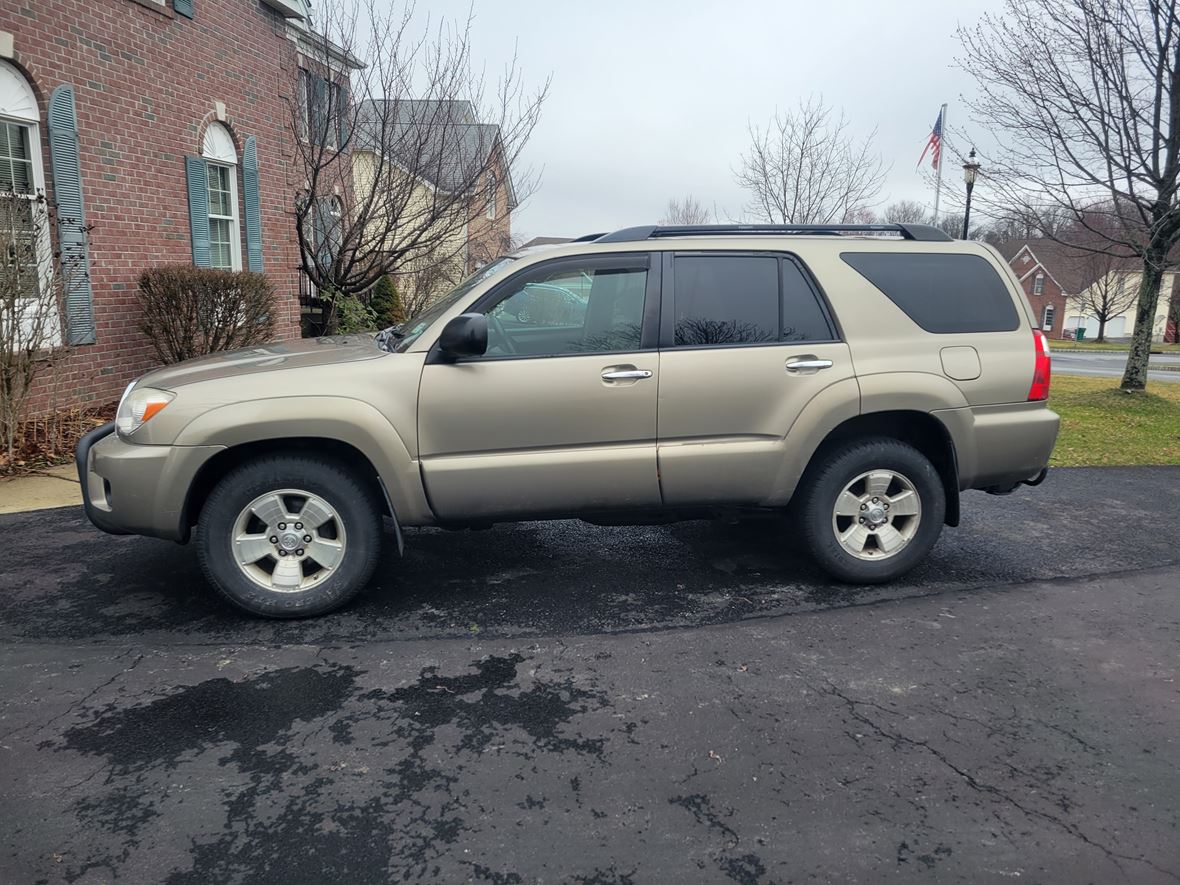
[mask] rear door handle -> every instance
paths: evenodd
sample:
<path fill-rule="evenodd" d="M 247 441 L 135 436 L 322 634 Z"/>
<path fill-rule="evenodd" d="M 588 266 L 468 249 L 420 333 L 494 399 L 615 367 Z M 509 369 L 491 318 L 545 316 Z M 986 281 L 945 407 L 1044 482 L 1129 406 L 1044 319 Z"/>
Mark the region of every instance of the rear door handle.
<path fill-rule="evenodd" d="M 821 359 L 810 357 L 788 359 L 785 366 L 787 372 L 792 372 L 815 371 L 832 367 L 834 364 L 832 360 L 828 359 Z"/>
<path fill-rule="evenodd" d="M 637 380 L 651 378 L 653 374 L 650 370 L 632 369 L 616 370 L 606 371 L 601 374 L 601 378 L 606 381 L 631 380 Z"/>

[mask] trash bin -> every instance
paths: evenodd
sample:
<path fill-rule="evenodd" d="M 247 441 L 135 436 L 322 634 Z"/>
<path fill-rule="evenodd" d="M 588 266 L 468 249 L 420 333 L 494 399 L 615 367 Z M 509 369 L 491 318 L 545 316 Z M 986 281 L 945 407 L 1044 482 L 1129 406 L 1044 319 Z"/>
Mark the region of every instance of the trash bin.
<path fill-rule="evenodd" d="M 1076 328 L 1075 339 L 1077 341 L 1082 341 L 1085 337 L 1086 330 L 1085 327 L 1080 326 Z"/>

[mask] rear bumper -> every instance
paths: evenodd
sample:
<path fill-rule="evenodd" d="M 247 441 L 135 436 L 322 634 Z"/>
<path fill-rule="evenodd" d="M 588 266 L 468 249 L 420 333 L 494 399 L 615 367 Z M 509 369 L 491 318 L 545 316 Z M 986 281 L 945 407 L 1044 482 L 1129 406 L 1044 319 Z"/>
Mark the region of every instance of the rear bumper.
<path fill-rule="evenodd" d="M 86 516 L 99 529 L 112 534 L 137 534 L 183 542 L 188 540 L 189 526 L 184 513 L 184 506 L 188 491 L 197 472 L 206 461 L 224 448 L 220 446 L 164 446 L 132 444 L 120 439 L 112 422 L 89 432 L 81 439 L 76 449 L 76 462 Z"/>
<path fill-rule="evenodd" d="M 1046 468 L 1058 435 L 1060 418 L 1042 402 L 1028 402 L 934 411 L 934 415 L 946 425 L 955 443 L 961 489 L 983 489 L 1016 485 L 1026 480 L 1033 480 Z"/>

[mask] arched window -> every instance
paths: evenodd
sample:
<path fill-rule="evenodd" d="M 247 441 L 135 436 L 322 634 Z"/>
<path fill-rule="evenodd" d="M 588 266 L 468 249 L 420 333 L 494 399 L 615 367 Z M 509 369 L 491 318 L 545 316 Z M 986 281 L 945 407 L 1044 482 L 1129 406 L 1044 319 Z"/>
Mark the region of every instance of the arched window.
<path fill-rule="evenodd" d="M 1044 274 L 1038 273 L 1034 278 L 1033 294 L 1039 295 L 1043 293 L 1044 285 Z"/>
<path fill-rule="evenodd" d="M 9 267 L 28 272 L 13 275 L 24 289 L 26 279 L 30 297 L 35 295 L 38 281 L 46 269 L 41 263 L 48 255 L 47 231 L 40 197 L 46 192 L 41 152 L 39 111 L 34 92 L 23 76 L 14 66 L 0 60 L 0 258 Z"/>
<path fill-rule="evenodd" d="M 237 183 L 237 154 L 232 136 L 224 125 L 214 122 L 206 130 L 202 147 L 202 156 L 206 162 L 207 174 L 209 232 L 210 243 L 209 254 L 211 267 L 238 271 L 242 268 L 239 226 Z"/>

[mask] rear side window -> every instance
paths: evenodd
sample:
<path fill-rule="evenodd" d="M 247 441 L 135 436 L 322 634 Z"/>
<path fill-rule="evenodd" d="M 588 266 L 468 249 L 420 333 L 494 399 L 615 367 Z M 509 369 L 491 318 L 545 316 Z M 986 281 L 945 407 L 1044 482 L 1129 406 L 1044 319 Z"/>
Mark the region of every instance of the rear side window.
<path fill-rule="evenodd" d="M 719 346 L 802 341 L 827 341 L 833 339 L 833 333 L 810 285 L 798 266 L 790 259 L 761 255 L 711 255 L 707 256 L 677 256 L 674 260 L 674 295 L 675 313 L 674 342 L 676 346 Z"/>
<path fill-rule="evenodd" d="M 925 331 L 933 333 L 970 333 L 1012 331 L 1020 326 L 1020 318 L 1009 292 L 993 267 L 984 258 L 975 255 L 885 252 L 857 253 L 843 252 L 841 258 L 873 284 Z"/>

